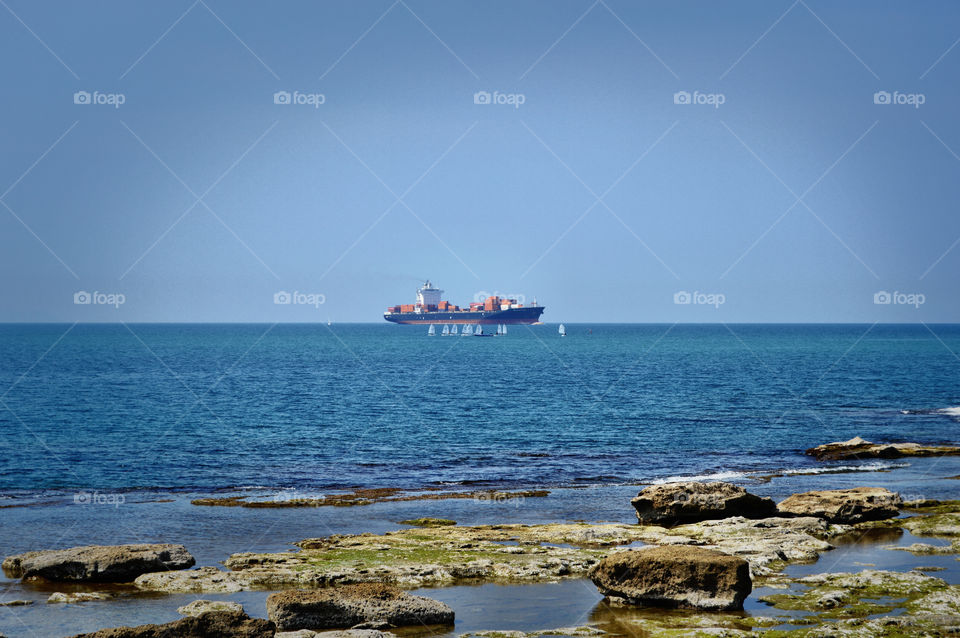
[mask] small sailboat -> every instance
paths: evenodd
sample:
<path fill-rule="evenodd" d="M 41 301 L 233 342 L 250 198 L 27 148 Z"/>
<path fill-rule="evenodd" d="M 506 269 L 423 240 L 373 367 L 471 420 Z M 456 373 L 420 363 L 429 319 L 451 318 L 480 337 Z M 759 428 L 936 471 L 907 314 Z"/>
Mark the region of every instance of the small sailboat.
<path fill-rule="evenodd" d="M 472 327 L 470 324 L 466 324 L 468 325 L 465 325 L 461 336 L 472 336 L 473 332 L 472 331 Z"/>
<path fill-rule="evenodd" d="M 559 327 L 558 331 L 561 337 L 565 337 L 566 335 L 566 330 L 564 324 L 560 324 Z"/>
<path fill-rule="evenodd" d="M 508 325 L 504 324 L 502 325 L 501 336 L 506 336 L 507 334 L 507 326 Z"/>
<path fill-rule="evenodd" d="M 458 326 L 455 324 L 453 324 L 450 334 L 455 336 L 456 335 L 458 334 Z"/>
<path fill-rule="evenodd" d="M 435 336 L 436 332 L 435 329 L 435 325 L 431 324 L 428 330 L 428 336 Z"/>
<path fill-rule="evenodd" d="M 442 330 L 441 335 L 442 336 L 449 336 L 450 334 L 450 326 L 445 324 Z"/>
<path fill-rule="evenodd" d="M 484 333 L 482 326 L 483 325 L 477 324 L 476 328 L 474 332 L 474 336 L 485 337 L 490 337 L 495 336 L 491 333 Z"/>

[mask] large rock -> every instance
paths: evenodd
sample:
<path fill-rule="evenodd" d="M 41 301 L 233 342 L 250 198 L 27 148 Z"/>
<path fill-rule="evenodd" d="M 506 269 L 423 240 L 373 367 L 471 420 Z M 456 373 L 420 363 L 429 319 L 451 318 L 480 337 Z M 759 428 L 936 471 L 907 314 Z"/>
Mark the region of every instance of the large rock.
<path fill-rule="evenodd" d="M 889 443 L 883 444 L 873 443 L 858 436 L 846 441 L 828 443 L 807 449 L 806 454 L 822 460 L 863 459 L 875 458 L 892 459 L 896 458 L 950 455 L 960 455 L 960 447 L 948 445 L 924 445 L 916 443 Z"/>
<path fill-rule="evenodd" d="M 454 612 L 447 604 L 427 598 L 413 595 L 392 586 L 371 583 L 306 591 L 302 590 L 288 591 L 271 594 L 267 600 L 268 616 L 282 632 L 303 629 L 326 629 L 347 628 L 362 624 L 402 626 L 417 625 L 448 625 L 454 623 Z"/>
<path fill-rule="evenodd" d="M 177 612 L 182 616 L 198 616 L 210 612 L 244 612 L 243 608 L 240 603 L 229 601 L 195 600 L 188 604 L 177 608 Z"/>
<path fill-rule="evenodd" d="M 3 561 L 3 568 L 9 577 L 38 578 L 58 581 L 130 582 L 143 573 L 184 569 L 194 565 L 195 560 L 183 545 L 163 544 L 141 544 L 137 545 L 102 546 L 86 546 L 60 550 L 35 551 L 9 557 Z"/>
<path fill-rule="evenodd" d="M 647 524 L 670 525 L 739 516 L 747 518 L 765 518 L 775 515 L 776 507 L 772 499 L 755 496 L 741 487 L 721 482 L 701 482 L 691 481 L 663 484 L 645 488 L 630 502 L 636 510 L 640 523 Z"/>
<path fill-rule="evenodd" d="M 711 610 L 742 610 L 744 600 L 752 589 L 749 564 L 741 558 L 704 548 L 681 546 L 662 546 L 653 548 L 615 553 L 606 557 L 591 570 L 590 577 L 601 593 L 608 597 L 622 600 L 628 603 L 673 607 L 687 607 Z"/>
<path fill-rule="evenodd" d="M 783 514 L 797 516 L 815 516 L 836 523 L 850 524 L 892 518 L 898 515 L 902 500 L 898 494 L 882 488 L 858 487 L 849 489 L 817 491 L 794 494 L 778 504 L 778 510 Z"/>
<path fill-rule="evenodd" d="M 77 635 L 72 638 L 240 638 L 271 638 L 275 636 L 276 628 L 273 622 L 264 619 L 252 618 L 242 612 L 209 612 L 198 616 L 185 618 L 169 623 L 159 625 L 151 624 L 132 627 L 120 627 L 104 629 L 91 633 Z"/>

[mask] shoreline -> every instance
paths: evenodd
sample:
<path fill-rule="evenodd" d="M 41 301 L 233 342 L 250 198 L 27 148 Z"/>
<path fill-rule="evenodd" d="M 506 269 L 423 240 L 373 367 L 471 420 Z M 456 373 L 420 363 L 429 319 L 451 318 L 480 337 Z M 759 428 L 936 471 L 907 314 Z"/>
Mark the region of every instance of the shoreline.
<path fill-rule="evenodd" d="M 628 500 L 636 494 L 638 485 L 604 485 L 596 487 L 553 488 L 548 496 L 499 502 L 472 499 L 418 500 L 376 503 L 351 507 L 292 507 L 270 508 L 211 507 L 190 505 L 190 494 L 178 494 L 169 499 L 130 501 L 118 508 L 78 507 L 71 503 L 3 510 L 23 524 L 18 544 L 9 544 L 10 532 L 0 532 L 7 555 L 44 546 L 29 530 L 50 525 L 51 519 L 76 523 L 75 536 L 65 535 L 61 547 L 103 542 L 184 542 L 198 558 L 197 565 L 223 568 L 220 563 L 236 552 L 283 552 L 292 549 L 291 543 L 319 535 L 381 533 L 408 528 L 399 521 L 421 517 L 452 518 L 460 525 L 545 524 L 579 520 L 612 521 L 636 527 L 636 519 Z M 935 498 L 956 494 L 955 476 L 960 472 L 960 457 L 943 457 L 934 459 L 912 458 L 906 463 L 882 471 L 803 474 L 784 474 L 763 480 L 759 476 L 735 481 L 757 494 L 782 497 L 797 491 L 864 485 L 888 486 L 911 496 Z M 40 635 L 66 635 L 55 630 L 45 634 L 39 614 L 74 617 L 81 631 L 116 625 L 176 620 L 169 616 L 184 596 L 210 598 L 215 594 L 138 594 L 135 599 L 80 603 L 53 610 L 42 600 L 47 592 L 3 578 L 2 600 L 26 596 L 39 602 L 15 610 L 29 625 L 36 618 Z M 509 588 L 509 599 L 527 611 L 510 612 L 515 620 L 486 615 L 487 627 L 458 621 L 455 633 L 489 630 L 532 631 L 554 628 L 534 625 L 544 619 L 537 611 L 537 597 L 568 590 L 537 582 L 529 584 L 456 584 L 415 591 L 453 602 L 462 610 L 483 601 L 470 599 L 489 586 L 500 597 Z M 952 556 L 914 556 L 906 551 L 882 550 L 887 541 L 840 544 L 811 565 L 828 568 L 827 562 L 855 567 L 840 557 L 857 554 L 858 547 L 868 547 L 873 559 L 874 566 L 859 569 L 898 569 L 913 561 L 918 566 L 950 566 L 932 577 L 948 577 L 949 584 L 960 584 L 960 573 Z M 250 616 L 263 616 L 261 590 L 226 595 L 226 599 L 246 600 Z M 747 614 L 760 614 L 765 607 L 758 599 L 765 589 L 747 599 Z M 123 520 L 129 531 L 120 539 L 105 528 Z M 904 531 L 896 543 L 904 546 L 927 541 Z M 577 591 L 584 597 L 593 586 L 589 582 L 573 578 Z M 583 613 L 589 618 L 609 615 L 594 603 Z M 124 621 L 111 623 L 111 607 L 124 610 Z M 17 634 L 13 626 L 0 622 L 0 633 Z M 587 598 L 564 602 L 579 610 Z M 250 529 L 259 528 L 258 538 L 250 539 Z M 0 621 L 11 615 L 0 610 Z M 787 566 L 784 575 L 793 574 Z"/>

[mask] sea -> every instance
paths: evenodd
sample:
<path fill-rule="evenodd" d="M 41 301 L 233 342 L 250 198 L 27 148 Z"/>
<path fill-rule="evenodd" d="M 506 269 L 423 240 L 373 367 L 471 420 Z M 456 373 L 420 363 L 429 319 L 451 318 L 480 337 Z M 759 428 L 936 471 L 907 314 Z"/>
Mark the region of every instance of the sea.
<path fill-rule="evenodd" d="M 645 485 L 687 479 L 733 481 L 758 494 L 780 497 L 799 491 L 858 485 L 887 486 L 910 498 L 958 498 L 960 462 L 956 457 L 823 462 L 804 454 L 808 447 L 858 436 L 877 442 L 959 443 L 960 435 L 960 325 L 956 324 L 708 324 L 568 324 L 562 337 L 556 324 L 510 326 L 508 335 L 484 338 L 427 334 L 427 327 L 368 324 L 0 324 L 0 554 L 86 544 L 173 542 L 186 544 L 201 565 L 217 565 L 232 552 L 289 550 L 296 540 L 334 533 L 383 532 L 415 516 L 442 516 L 462 523 L 635 520 L 628 499 Z M 0 634 L 58 636 L 114 625 L 175 620 L 177 596 L 127 602 L 46 605 L 48 591 L 1 579 L 0 601 L 18 598 L 38 601 L 29 607 L 0 607 Z M 437 590 L 432 595 L 459 603 L 457 629 L 546 629 L 542 598 L 560 597 L 556 627 L 578 620 L 562 588 L 524 586 L 522 595 L 491 586 Z M 548 490 L 549 497 L 415 501 L 351 507 L 261 509 L 194 506 L 189 501 L 202 496 L 241 495 L 258 499 L 308 498 L 379 486 L 409 491 Z M 261 592 L 237 594 L 253 615 L 264 615 Z M 597 603 L 572 589 L 588 618 Z M 498 604 L 511 608 L 499 615 L 485 611 Z"/>

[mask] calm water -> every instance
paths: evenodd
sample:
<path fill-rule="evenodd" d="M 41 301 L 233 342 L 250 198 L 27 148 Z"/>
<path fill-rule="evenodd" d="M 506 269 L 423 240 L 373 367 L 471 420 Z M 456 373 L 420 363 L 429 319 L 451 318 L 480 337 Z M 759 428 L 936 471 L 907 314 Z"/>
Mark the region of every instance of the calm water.
<path fill-rule="evenodd" d="M 506 338 L 426 337 L 426 328 L 375 325 L 78 325 L 61 325 L 0 325 L 0 389 L 5 392 L 0 410 L 0 495 L 9 499 L 49 490 L 163 489 L 201 491 L 253 486 L 308 490 L 362 485 L 414 487 L 474 482 L 522 486 L 644 482 L 679 475 L 779 471 L 811 471 L 822 466 L 797 453 L 808 446 L 859 435 L 875 440 L 956 441 L 960 396 L 960 326 L 901 325 L 674 325 L 569 325 L 567 338 L 560 338 L 554 325 L 514 327 Z"/>

